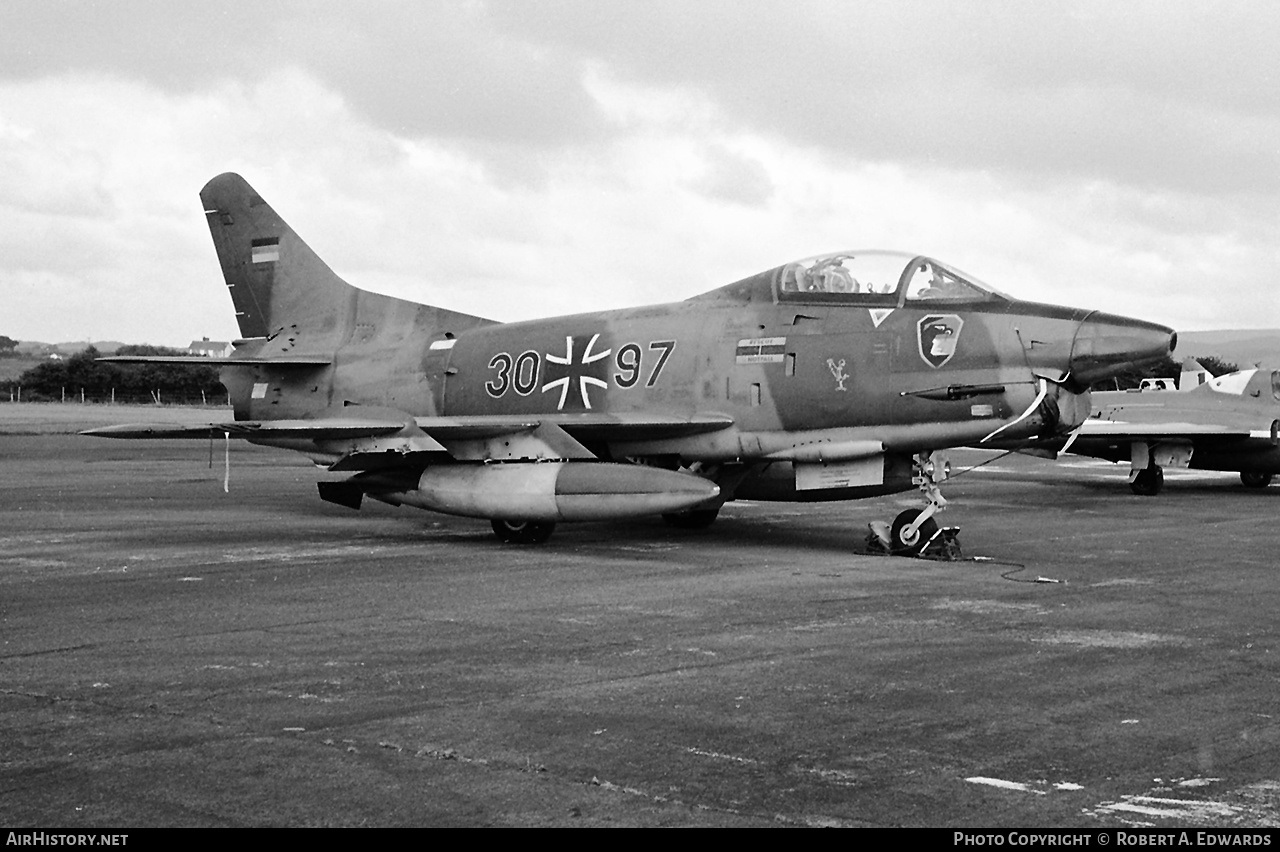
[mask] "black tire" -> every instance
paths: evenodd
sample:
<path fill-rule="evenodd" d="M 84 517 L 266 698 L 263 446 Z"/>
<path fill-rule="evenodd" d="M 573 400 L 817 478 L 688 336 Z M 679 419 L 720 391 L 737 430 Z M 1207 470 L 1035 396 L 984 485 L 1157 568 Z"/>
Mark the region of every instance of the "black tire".
<path fill-rule="evenodd" d="M 1139 471 L 1129 485 L 1134 494 L 1142 496 L 1156 496 L 1161 490 L 1164 483 L 1163 469 L 1157 465 L 1151 465 Z"/>
<path fill-rule="evenodd" d="M 939 527 L 936 521 L 931 517 L 926 519 L 920 526 L 914 536 L 907 536 L 907 529 L 923 511 L 911 509 L 901 512 L 893 521 L 890 532 L 892 553 L 918 555 L 938 532 Z"/>
<path fill-rule="evenodd" d="M 717 518 L 720 507 L 709 509 L 699 509 L 676 513 L 667 513 L 662 515 L 663 522 L 671 526 L 683 529 L 707 529 Z"/>
<path fill-rule="evenodd" d="M 498 519 L 491 522 L 494 531 L 498 538 L 504 542 L 522 544 L 538 544 L 546 542 L 552 534 L 555 528 L 555 522 L 515 521 Z"/>
<path fill-rule="evenodd" d="M 1267 487 L 1271 482 L 1274 474 L 1254 471 L 1241 471 L 1240 478 L 1244 486 L 1253 489 L 1259 489 Z"/>

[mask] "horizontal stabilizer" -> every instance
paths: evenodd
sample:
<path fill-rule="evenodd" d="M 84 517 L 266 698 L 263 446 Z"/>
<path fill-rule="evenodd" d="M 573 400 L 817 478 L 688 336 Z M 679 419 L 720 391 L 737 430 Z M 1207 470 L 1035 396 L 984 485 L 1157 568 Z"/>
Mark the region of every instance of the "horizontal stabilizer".
<path fill-rule="evenodd" d="M 297 438 L 317 440 L 336 440 L 394 434 L 404 428 L 404 423 L 376 420 L 352 419 L 253 421 L 238 421 L 190 426 L 179 426 L 172 424 L 124 424 L 87 430 L 80 433 L 89 436 L 128 439 L 156 439 L 201 438 L 224 434 L 230 437 L 247 439 L 276 438 Z"/>

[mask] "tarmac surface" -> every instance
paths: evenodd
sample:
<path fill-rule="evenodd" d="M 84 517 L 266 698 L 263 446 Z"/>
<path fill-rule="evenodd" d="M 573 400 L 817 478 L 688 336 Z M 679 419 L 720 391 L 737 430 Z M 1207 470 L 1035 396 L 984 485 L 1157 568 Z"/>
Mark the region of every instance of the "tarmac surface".
<path fill-rule="evenodd" d="M 0 405 L 0 825 L 39 827 L 246 826 L 752 826 L 1247 827 L 1280 825 L 1280 605 L 1276 518 L 1280 489 L 1244 490 L 1233 475 L 1172 471 L 1160 497 L 1131 496 L 1124 468 L 1087 460 L 998 459 L 943 486 L 968 561 L 940 562 L 866 554 L 866 525 L 918 504 L 917 494 L 837 504 L 730 504 L 708 531 L 672 530 L 657 520 L 560 526 L 545 546 L 502 545 L 486 523 L 367 503 L 358 513 L 318 500 L 311 465 L 297 454 L 232 444 L 228 493 L 223 493 L 223 445 L 196 441 L 111 441 L 66 434 L 91 425 L 148 419 L 123 409 Z M 953 452 L 956 471 L 990 458 L 991 453 Z"/>

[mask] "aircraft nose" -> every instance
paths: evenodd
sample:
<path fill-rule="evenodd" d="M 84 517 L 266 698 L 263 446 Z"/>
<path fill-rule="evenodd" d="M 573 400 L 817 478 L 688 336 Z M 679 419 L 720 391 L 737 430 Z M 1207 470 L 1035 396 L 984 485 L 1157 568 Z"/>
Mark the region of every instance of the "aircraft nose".
<path fill-rule="evenodd" d="M 1107 378 L 1128 369 L 1145 366 L 1169 356 L 1176 346 L 1177 336 L 1173 329 L 1153 323 L 1094 310 L 1079 322 L 1072 344 L 1070 356 L 1071 376 L 1077 384 L 1087 387 L 1092 382 Z"/>

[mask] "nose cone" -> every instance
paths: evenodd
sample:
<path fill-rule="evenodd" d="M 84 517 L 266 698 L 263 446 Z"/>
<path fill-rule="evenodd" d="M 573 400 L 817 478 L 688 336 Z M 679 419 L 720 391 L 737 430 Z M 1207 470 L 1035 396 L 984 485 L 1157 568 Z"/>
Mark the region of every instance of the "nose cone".
<path fill-rule="evenodd" d="M 1094 382 L 1114 376 L 1129 369 L 1143 367 L 1170 356 L 1176 345 L 1177 334 L 1170 328 L 1141 320 L 1096 311 L 1090 313 L 1079 323 L 1072 344 L 1070 356 L 1071 376 L 1078 385 L 1085 387 Z"/>

